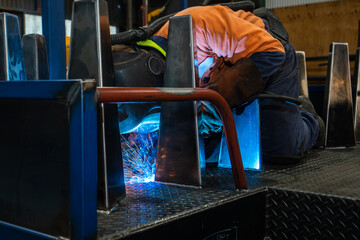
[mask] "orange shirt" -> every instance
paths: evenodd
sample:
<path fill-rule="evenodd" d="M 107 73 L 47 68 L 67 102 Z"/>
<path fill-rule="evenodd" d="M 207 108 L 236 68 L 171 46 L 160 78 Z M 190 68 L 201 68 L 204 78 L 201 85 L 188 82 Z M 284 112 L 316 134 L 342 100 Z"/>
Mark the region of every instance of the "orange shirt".
<path fill-rule="evenodd" d="M 225 61 L 229 61 L 234 63 L 241 58 L 245 57 L 249 57 L 258 52 L 278 52 L 285 53 L 284 49 L 281 43 L 266 31 L 262 19 L 257 17 L 251 13 L 240 10 L 236 12 L 225 6 L 218 5 L 214 6 L 204 6 L 188 8 L 176 14 L 175 16 L 192 14 L 193 24 L 193 29 L 195 41 L 194 54 L 200 64 L 209 57 L 213 57 L 215 63 L 217 58 L 223 57 Z M 167 38 L 168 34 L 168 22 L 154 35 Z"/>

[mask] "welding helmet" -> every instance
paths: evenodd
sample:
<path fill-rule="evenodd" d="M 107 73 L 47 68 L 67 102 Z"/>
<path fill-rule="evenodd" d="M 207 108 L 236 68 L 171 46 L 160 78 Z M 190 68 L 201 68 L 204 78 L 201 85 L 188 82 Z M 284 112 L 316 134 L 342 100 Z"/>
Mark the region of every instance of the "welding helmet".
<path fill-rule="evenodd" d="M 162 87 L 163 85 L 165 62 L 164 56 L 163 56 L 155 49 L 140 47 L 138 45 L 134 46 L 120 45 L 114 45 L 113 48 L 113 58 L 115 74 L 115 82 L 116 86 L 123 87 Z"/>
<path fill-rule="evenodd" d="M 159 51 L 152 47 L 145 47 L 137 45 L 127 46 L 129 45 L 115 45 L 113 48 L 113 57 L 115 76 L 115 85 L 118 87 L 163 87 L 165 64 L 165 58 Z M 123 103 L 118 105 L 119 115 L 119 122 L 120 132 L 124 134 L 132 132 L 142 132 L 140 133 L 152 132 L 158 129 L 160 116 L 160 103 Z"/>

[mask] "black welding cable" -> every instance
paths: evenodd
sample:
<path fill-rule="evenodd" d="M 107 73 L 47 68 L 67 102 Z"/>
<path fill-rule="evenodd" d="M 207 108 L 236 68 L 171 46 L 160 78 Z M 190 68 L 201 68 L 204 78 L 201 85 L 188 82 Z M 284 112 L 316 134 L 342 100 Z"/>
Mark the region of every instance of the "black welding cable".
<path fill-rule="evenodd" d="M 141 27 L 123 32 L 111 35 L 111 45 L 124 44 L 145 40 L 151 36 L 155 33 L 168 21 L 170 17 L 174 16 L 176 13 L 171 14 L 167 15 L 160 18 L 151 23 L 147 26 Z M 255 4 L 251 1 L 238 1 L 240 2 L 221 3 L 222 6 L 226 6 L 235 11 L 241 10 L 248 11 L 252 12 L 255 8 Z"/>
<path fill-rule="evenodd" d="M 219 5 L 226 6 L 233 10 L 234 11 L 242 10 L 247 11 L 253 12 L 254 8 L 255 10 L 255 6 L 254 2 L 250 1 L 239 1 L 237 2 L 231 2 L 227 3 L 213 4 L 210 6 Z"/>

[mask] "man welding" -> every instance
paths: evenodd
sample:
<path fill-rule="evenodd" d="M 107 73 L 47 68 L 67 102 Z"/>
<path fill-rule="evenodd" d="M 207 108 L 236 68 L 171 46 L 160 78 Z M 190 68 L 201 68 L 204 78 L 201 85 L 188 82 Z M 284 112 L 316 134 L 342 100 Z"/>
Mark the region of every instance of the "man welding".
<path fill-rule="evenodd" d="M 257 9 L 253 13 L 240 10 L 235 12 L 226 6 L 217 5 L 213 6 L 206 6 L 192 7 L 179 12 L 175 16 L 191 14 L 193 21 L 193 29 L 195 41 L 194 50 L 195 62 L 198 66 L 199 81 L 196 86 L 209 88 L 219 92 L 227 101 L 231 108 L 239 106 L 244 100 L 253 95 L 264 91 L 297 99 L 301 102 L 300 106 L 288 102 L 270 98 L 260 100 L 261 130 L 263 158 L 265 161 L 285 164 L 296 162 L 305 156 L 306 151 L 321 144 L 323 136 L 323 123 L 321 119 L 316 113 L 309 99 L 304 96 L 299 96 L 298 65 L 294 49 L 288 39 L 288 35 L 277 17 L 265 8 Z M 219 136 L 222 129 L 220 118 L 210 104 L 203 104 L 201 108 L 206 117 L 201 120 L 200 131 L 205 137 Z M 166 52 L 168 29 L 168 22 L 142 45 L 151 45 Z"/>

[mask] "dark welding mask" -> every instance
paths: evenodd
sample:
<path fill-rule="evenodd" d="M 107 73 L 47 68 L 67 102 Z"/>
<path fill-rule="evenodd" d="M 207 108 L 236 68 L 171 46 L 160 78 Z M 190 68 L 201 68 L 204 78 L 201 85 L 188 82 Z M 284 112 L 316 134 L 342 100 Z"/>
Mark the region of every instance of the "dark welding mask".
<path fill-rule="evenodd" d="M 113 47 L 113 57 L 115 76 L 115 83 L 117 87 L 163 87 L 165 64 L 165 58 L 158 52 L 156 50 L 146 49 L 142 47 L 134 46 L 117 45 Z M 118 104 L 119 116 L 119 122 L 120 132 L 124 134 L 132 132 L 139 132 L 144 133 L 154 131 L 158 129 L 160 114 L 160 103 L 124 103 Z"/>
<path fill-rule="evenodd" d="M 138 47 L 139 46 L 131 47 L 123 45 L 117 45 L 113 47 L 113 58 L 115 74 L 115 82 L 116 86 L 121 87 L 162 87 L 163 85 L 164 74 L 165 64 L 165 59 L 155 50 L 150 50 Z"/>

